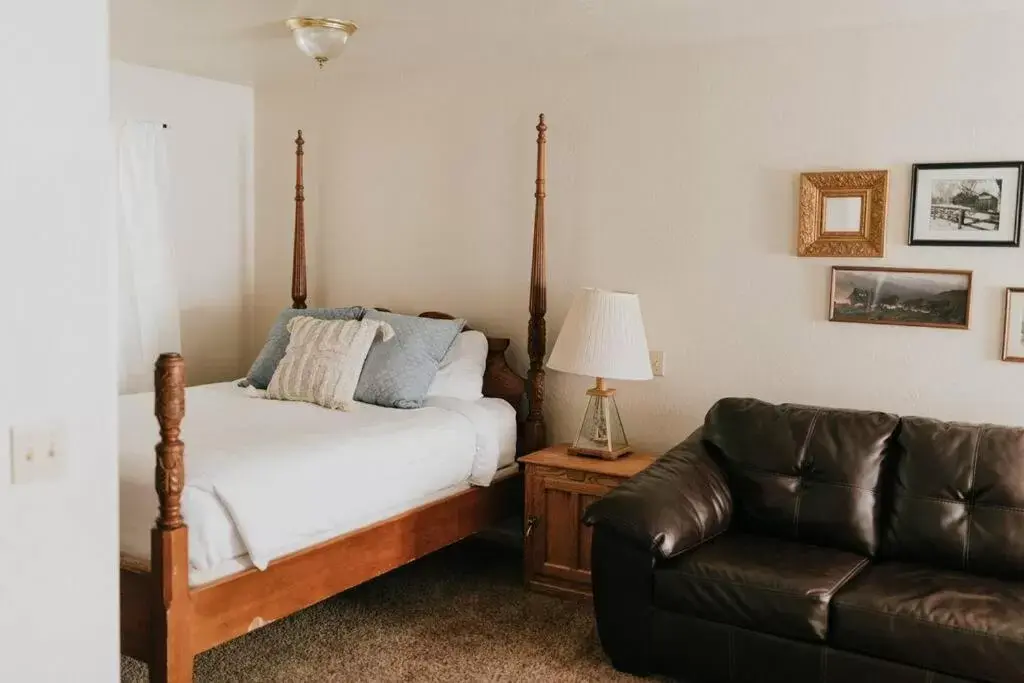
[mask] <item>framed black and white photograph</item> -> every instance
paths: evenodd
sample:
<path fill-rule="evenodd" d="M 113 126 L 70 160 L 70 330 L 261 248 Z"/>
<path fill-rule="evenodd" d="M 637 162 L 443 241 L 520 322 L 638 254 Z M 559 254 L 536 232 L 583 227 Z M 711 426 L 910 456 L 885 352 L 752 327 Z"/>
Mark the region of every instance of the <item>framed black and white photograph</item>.
<path fill-rule="evenodd" d="M 834 266 L 832 272 L 830 303 L 830 321 L 964 329 L 969 327 L 972 271 L 901 268 Z"/>
<path fill-rule="evenodd" d="M 1024 168 L 1024 162 L 983 162 L 970 163 L 919 164 L 913 167 L 911 209 L 910 246 L 1019 246 Z"/>
<path fill-rule="evenodd" d="M 1024 362 L 1024 288 L 1007 288 L 1006 293 L 1002 360 L 1014 362 Z"/>

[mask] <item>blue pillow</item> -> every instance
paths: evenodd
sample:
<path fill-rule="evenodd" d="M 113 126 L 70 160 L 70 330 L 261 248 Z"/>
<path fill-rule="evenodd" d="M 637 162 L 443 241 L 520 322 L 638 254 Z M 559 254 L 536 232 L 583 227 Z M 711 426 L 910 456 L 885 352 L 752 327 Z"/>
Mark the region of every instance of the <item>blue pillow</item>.
<path fill-rule="evenodd" d="M 394 338 L 387 342 L 377 340 L 371 348 L 364 364 L 354 396 L 357 401 L 398 408 L 416 408 L 421 407 L 431 384 L 446 353 L 465 324 L 464 319 L 441 320 L 387 313 L 371 309 L 365 312 L 365 319 L 385 321 L 391 325 L 395 333 Z"/>
<path fill-rule="evenodd" d="M 364 313 L 364 308 L 359 306 L 345 308 L 297 309 L 286 309 L 280 313 L 268 336 L 266 343 L 250 369 L 246 379 L 250 385 L 258 389 L 266 389 L 279 363 L 285 355 L 290 338 L 287 325 L 292 318 L 299 316 L 307 316 L 323 320 L 360 320 Z"/>

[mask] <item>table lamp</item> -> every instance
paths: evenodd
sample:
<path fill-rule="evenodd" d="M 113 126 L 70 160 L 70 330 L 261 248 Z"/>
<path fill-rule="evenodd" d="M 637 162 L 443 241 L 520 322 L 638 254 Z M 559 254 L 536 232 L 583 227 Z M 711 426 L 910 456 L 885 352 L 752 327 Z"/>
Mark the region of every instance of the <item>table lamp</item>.
<path fill-rule="evenodd" d="M 571 454 L 598 457 L 611 460 L 632 452 L 626 436 L 615 400 L 615 389 L 607 388 L 606 379 L 633 380 L 647 380 L 653 377 L 638 295 L 584 287 L 575 297 L 547 363 L 549 369 L 597 378 L 595 386 L 587 391 L 589 400 L 577 437 L 569 450 Z"/>

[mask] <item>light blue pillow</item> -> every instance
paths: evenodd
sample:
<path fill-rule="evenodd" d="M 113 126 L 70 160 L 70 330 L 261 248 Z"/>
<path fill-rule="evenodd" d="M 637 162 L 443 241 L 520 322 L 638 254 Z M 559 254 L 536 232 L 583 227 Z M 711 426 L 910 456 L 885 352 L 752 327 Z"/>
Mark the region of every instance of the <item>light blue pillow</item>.
<path fill-rule="evenodd" d="M 365 312 L 365 319 L 386 321 L 395 331 L 395 337 L 387 342 L 377 340 L 371 348 L 363 367 L 354 397 L 358 401 L 394 408 L 421 408 L 431 383 L 446 353 L 465 324 L 464 319 L 442 320 L 387 313 L 371 309 Z"/>
<path fill-rule="evenodd" d="M 286 309 L 280 313 L 268 336 L 266 343 L 250 369 L 246 379 L 250 385 L 258 389 L 266 389 L 278 365 L 285 355 L 290 338 L 287 326 L 291 319 L 298 316 L 307 316 L 323 320 L 360 320 L 364 313 L 364 308 L 359 306 L 341 308 L 301 309 Z"/>

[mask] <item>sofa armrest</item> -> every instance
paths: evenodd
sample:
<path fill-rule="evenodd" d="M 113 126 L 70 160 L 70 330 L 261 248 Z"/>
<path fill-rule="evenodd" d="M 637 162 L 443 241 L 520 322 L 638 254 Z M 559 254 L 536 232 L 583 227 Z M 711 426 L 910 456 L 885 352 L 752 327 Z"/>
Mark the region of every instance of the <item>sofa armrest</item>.
<path fill-rule="evenodd" d="M 705 449 L 699 429 L 685 441 L 674 447 L 644 471 L 624 482 L 586 510 L 584 520 L 587 525 L 607 526 L 622 537 L 665 559 L 684 552 L 725 531 L 731 522 L 732 498 L 724 475 Z"/>
<path fill-rule="evenodd" d="M 599 637 L 603 647 L 617 669 L 641 676 L 649 675 L 655 667 L 652 658 L 652 630 L 655 557 L 650 551 L 627 540 L 605 525 L 594 528 L 591 560 L 593 603 Z"/>

